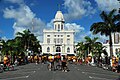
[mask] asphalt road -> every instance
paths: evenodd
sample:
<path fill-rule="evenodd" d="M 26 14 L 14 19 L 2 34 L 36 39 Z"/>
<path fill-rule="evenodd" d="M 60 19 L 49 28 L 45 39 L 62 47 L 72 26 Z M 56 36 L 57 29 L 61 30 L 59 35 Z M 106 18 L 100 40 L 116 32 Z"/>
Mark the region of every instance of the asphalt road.
<path fill-rule="evenodd" d="M 69 64 L 68 66 L 70 70 L 69 72 L 55 71 L 48 71 L 47 68 L 47 64 L 40 64 L 36 65 L 35 63 L 31 63 L 31 64 L 24 65 L 16 67 L 15 66 L 15 70 L 13 71 L 8 71 L 1 73 L 0 74 L 0 80 L 116 80 L 120 75 L 120 73 L 111 72 L 111 71 L 104 70 L 100 68 L 84 65 L 79 65 Z"/>

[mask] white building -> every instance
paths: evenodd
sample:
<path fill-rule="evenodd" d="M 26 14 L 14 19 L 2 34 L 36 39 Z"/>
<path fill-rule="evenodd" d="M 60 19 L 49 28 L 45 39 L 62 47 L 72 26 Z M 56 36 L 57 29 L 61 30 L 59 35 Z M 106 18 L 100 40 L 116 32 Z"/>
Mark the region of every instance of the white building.
<path fill-rule="evenodd" d="M 116 56 L 117 56 L 117 53 L 120 52 L 120 33 L 112 33 L 112 37 L 113 49 L 113 55 Z M 103 43 L 103 46 L 106 46 L 106 51 L 107 51 L 109 56 L 110 56 L 110 52 L 109 41 L 105 42 L 107 43 Z"/>
<path fill-rule="evenodd" d="M 54 25 L 54 29 L 52 30 L 45 30 L 44 28 L 43 33 L 43 38 L 42 49 L 42 53 L 53 54 L 60 53 L 62 55 L 70 54 L 74 54 L 74 30 L 65 30 L 65 22 L 64 17 L 61 11 L 57 11 L 56 16 L 55 14 L 55 18 L 53 22 Z"/>

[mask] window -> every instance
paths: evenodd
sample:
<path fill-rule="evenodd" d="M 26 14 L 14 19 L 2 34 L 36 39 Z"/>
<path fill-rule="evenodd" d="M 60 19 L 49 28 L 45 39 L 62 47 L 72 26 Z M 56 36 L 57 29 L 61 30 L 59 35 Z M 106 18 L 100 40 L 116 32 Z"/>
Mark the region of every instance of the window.
<path fill-rule="evenodd" d="M 56 35 L 53 36 L 56 37 Z"/>
<path fill-rule="evenodd" d="M 63 37 L 63 35 L 60 36 Z"/>
<path fill-rule="evenodd" d="M 50 37 L 50 35 L 47 35 L 47 37 Z"/>
<path fill-rule="evenodd" d="M 58 24 L 58 31 L 60 31 L 60 24 Z"/>
<path fill-rule="evenodd" d="M 63 25 L 61 23 L 61 30 L 63 30 Z"/>
<path fill-rule="evenodd" d="M 56 39 L 54 39 L 54 43 L 56 43 Z"/>
<path fill-rule="evenodd" d="M 67 51 L 69 54 L 70 52 L 70 48 L 68 46 Z"/>
<path fill-rule="evenodd" d="M 50 48 L 48 46 L 47 51 L 48 52 L 50 52 Z"/>
<path fill-rule="evenodd" d="M 50 38 L 47 38 L 47 43 L 50 43 Z"/>
<path fill-rule="evenodd" d="M 63 39 L 61 39 L 61 43 L 63 43 Z"/>
<path fill-rule="evenodd" d="M 60 39 L 57 39 L 57 43 L 60 43 Z"/>
<path fill-rule="evenodd" d="M 119 43 L 119 34 L 115 33 L 117 34 L 114 33 L 114 43 L 117 44 Z"/>
<path fill-rule="evenodd" d="M 67 37 L 70 37 L 70 35 L 67 35 Z"/>
<path fill-rule="evenodd" d="M 67 44 L 70 44 L 70 39 L 67 39 Z"/>

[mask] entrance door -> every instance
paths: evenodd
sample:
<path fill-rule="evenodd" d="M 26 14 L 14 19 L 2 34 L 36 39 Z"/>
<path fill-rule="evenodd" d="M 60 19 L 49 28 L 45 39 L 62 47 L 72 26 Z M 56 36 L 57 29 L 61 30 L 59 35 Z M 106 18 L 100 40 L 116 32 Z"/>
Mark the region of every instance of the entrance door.
<path fill-rule="evenodd" d="M 59 47 L 57 47 L 56 50 L 56 52 L 61 52 L 61 48 Z"/>

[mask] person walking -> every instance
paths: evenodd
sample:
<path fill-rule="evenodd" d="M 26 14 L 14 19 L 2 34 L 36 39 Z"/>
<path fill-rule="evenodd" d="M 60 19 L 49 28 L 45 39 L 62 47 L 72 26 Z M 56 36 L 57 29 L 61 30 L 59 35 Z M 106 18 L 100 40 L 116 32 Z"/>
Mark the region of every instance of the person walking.
<path fill-rule="evenodd" d="M 48 62 L 49 60 L 48 67 L 49 71 L 54 70 L 55 70 L 54 63 L 54 57 L 51 53 L 48 57 Z"/>
<path fill-rule="evenodd" d="M 39 56 L 36 54 L 34 57 L 35 63 L 38 64 L 39 64 Z"/>
<path fill-rule="evenodd" d="M 68 67 L 67 66 L 67 61 L 65 56 L 63 56 L 62 65 L 62 70 L 63 72 L 67 72 Z"/>

